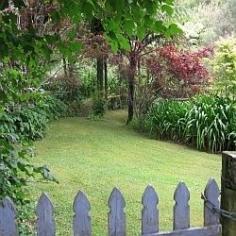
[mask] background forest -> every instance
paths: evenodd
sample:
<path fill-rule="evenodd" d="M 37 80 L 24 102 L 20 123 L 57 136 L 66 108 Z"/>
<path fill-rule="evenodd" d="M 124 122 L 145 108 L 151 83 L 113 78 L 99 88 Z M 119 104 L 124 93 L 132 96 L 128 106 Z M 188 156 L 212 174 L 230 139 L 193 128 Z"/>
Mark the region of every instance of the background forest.
<path fill-rule="evenodd" d="M 27 184 L 39 175 L 48 180 L 57 182 L 46 165 L 37 167 L 30 160 L 35 154 L 33 142 L 44 137 L 49 122 L 62 117 L 86 117 L 92 121 L 102 119 L 107 110 L 127 109 L 127 125 L 154 138 L 169 140 L 190 146 L 200 150 L 215 153 L 236 149 L 236 108 L 235 104 L 236 80 L 236 0 L 178 0 L 106 1 L 84 0 L 79 1 L 53 0 L 10 0 L 0 2 L 0 174 L 0 199 L 9 196 L 18 204 L 21 213 L 18 220 L 22 222 L 27 215 L 27 208 L 29 201 L 26 189 Z M 30 233 L 30 225 L 20 224 L 23 235 Z"/>

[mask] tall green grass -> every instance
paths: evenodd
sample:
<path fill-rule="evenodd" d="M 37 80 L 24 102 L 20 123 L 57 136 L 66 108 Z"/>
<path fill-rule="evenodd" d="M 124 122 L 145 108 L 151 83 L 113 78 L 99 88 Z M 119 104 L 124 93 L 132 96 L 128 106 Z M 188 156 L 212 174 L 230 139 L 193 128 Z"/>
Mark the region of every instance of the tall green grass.
<path fill-rule="evenodd" d="M 145 119 L 145 129 L 152 135 L 158 138 L 171 140 L 187 144 L 195 147 L 200 150 L 210 151 L 214 153 L 226 150 L 235 150 L 236 146 L 236 108 L 234 103 L 230 99 L 214 96 L 198 96 L 186 102 L 172 101 L 164 100 L 154 103 Z"/>
<path fill-rule="evenodd" d="M 183 138 L 184 129 L 182 124 L 183 120 L 182 119 L 185 115 L 188 110 L 189 106 L 189 102 L 180 102 L 164 100 L 162 101 L 158 101 L 154 103 L 146 118 L 145 122 L 145 126 L 151 134 L 159 138 L 163 139 L 170 139 L 176 141 L 177 141 Z"/>

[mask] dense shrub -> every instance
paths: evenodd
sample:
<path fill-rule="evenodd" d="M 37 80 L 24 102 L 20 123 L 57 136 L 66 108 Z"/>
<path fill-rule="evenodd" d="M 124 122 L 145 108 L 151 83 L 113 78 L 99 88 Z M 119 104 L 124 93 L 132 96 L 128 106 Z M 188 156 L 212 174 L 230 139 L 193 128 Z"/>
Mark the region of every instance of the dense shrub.
<path fill-rule="evenodd" d="M 93 112 L 93 116 L 98 117 L 100 118 L 104 116 L 105 112 L 105 101 L 103 99 L 99 98 L 98 99 L 94 99 L 93 104 L 93 108 L 92 106 Z"/>
<path fill-rule="evenodd" d="M 155 87 L 155 91 L 161 96 L 166 98 L 179 97 L 190 97 L 197 94 L 201 91 L 205 89 L 206 85 L 208 85 L 210 77 L 209 76 L 208 70 L 204 63 L 204 58 L 208 58 L 212 55 L 213 51 L 211 48 L 204 48 L 200 50 L 195 51 L 189 50 L 184 50 L 179 48 L 174 45 L 167 45 L 156 49 L 155 52 L 149 55 L 146 60 L 147 67 L 153 79 L 153 84 Z"/>
<path fill-rule="evenodd" d="M 126 99 L 123 97 L 119 95 L 115 95 L 113 96 L 109 96 L 107 100 L 107 105 L 108 109 L 112 110 L 116 110 L 119 109 L 124 108 L 126 103 Z"/>
<path fill-rule="evenodd" d="M 80 90 L 80 85 L 79 81 L 75 75 L 74 75 L 70 77 L 63 74 L 59 74 L 59 75 L 49 81 L 49 85 L 48 83 L 45 87 L 46 89 L 51 91 L 55 97 L 59 99 L 64 102 L 69 102 L 74 101 L 74 100 L 79 98 L 80 94 L 79 88 Z"/>
<path fill-rule="evenodd" d="M 215 78 L 215 84 L 214 89 L 215 87 L 216 92 L 222 96 L 225 96 L 235 100 L 236 98 L 235 96 L 236 92 L 236 38 L 232 37 L 227 39 L 223 39 L 217 43 L 214 57 L 211 63 L 213 69 L 213 73 Z"/>
<path fill-rule="evenodd" d="M 11 124 L 14 128 L 13 131 L 25 139 L 31 140 L 35 140 L 43 137 L 48 122 L 55 119 L 64 114 L 66 107 L 64 103 L 57 99 L 53 97 L 46 95 L 47 96 L 42 95 L 40 99 L 38 98 L 35 102 L 20 104 L 16 104 L 8 106 L 8 110 L 1 114 L 1 122 L 7 122 L 12 121 Z"/>
<path fill-rule="evenodd" d="M 96 82 L 96 68 L 93 62 L 92 65 L 87 65 L 83 67 L 80 67 L 78 71 L 78 75 L 80 80 L 80 89 L 81 97 L 84 98 L 88 98 L 92 96 L 95 92 L 97 87 Z"/>
<path fill-rule="evenodd" d="M 54 119 L 62 114 L 63 110 L 59 101 L 49 96 L 44 96 L 33 103 L 20 104 L 10 104 L 0 111 L 0 150 L 1 148 L 0 157 L 0 199 L 7 195 L 17 202 L 25 203 L 25 192 L 24 188 L 27 184 L 27 179 L 32 177 L 36 174 L 42 174 L 45 178 L 54 179 L 49 174 L 49 170 L 45 167 L 36 167 L 30 164 L 29 159 L 34 153 L 32 148 L 31 141 L 43 137 L 46 127 L 48 121 Z"/>
<path fill-rule="evenodd" d="M 235 104 L 229 99 L 220 97 L 198 96 L 186 102 L 164 100 L 154 103 L 145 119 L 145 129 L 156 137 L 181 142 L 193 146 L 200 150 L 206 150 L 212 152 L 220 152 L 224 150 L 235 150 L 236 140 L 236 111 Z"/>
<path fill-rule="evenodd" d="M 61 104 L 66 104 L 66 108 L 65 106 L 63 107 L 67 109 L 65 112 L 67 116 L 77 116 L 78 114 L 79 108 L 81 104 L 82 96 L 83 96 L 80 89 L 81 85 L 79 80 L 74 73 L 71 77 L 70 77 L 63 74 L 60 74 L 50 79 L 48 83 L 44 86 L 45 90 L 50 91 L 54 98 L 55 98 L 59 101 L 61 101 Z"/>

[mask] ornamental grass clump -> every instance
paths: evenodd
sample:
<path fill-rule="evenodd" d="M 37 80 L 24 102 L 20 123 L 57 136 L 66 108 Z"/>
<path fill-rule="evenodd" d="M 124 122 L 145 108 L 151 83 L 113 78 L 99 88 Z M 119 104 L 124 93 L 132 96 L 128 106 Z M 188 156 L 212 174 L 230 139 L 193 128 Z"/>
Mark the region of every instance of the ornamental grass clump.
<path fill-rule="evenodd" d="M 182 120 L 184 117 L 189 108 L 189 102 L 183 102 L 167 100 L 162 100 L 154 103 L 150 110 L 148 114 L 145 122 L 147 130 L 149 130 L 150 134 L 162 139 L 170 139 L 175 141 L 179 141 L 183 139 L 184 129 L 184 125 L 182 124 L 183 120 Z"/>
<path fill-rule="evenodd" d="M 200 150 L 205 150 L 210 151 L 214 153 L 219 152 L 226 150 L 234 150 L 236 146 L 235 145 L 236 140 L 235 135 L 236 113 L 235 104 L 230 100 L 226 98 L 218 97 L 201 96 L 192 100 L 192 107 L 185 115 L 183 122 L 185 126 L 184 132 L 185 142 L 192 145 L 196 146 Z"/>
<path fill-rule="evenodd" d="M 230 100 L 231 99 L 215 96 L 198 96 L 186 102 L 163 100 L 165 101 L 159 101 L 152 106 L 145 120 L 146 128 L 151 134 L 158 138 L 172 140 L 176 142 L 180 142 L 195 147 L 199 150 L 203 150 L 215 153 L 227 150 L 236 150 L 236 110 L 235 103 Z"/>

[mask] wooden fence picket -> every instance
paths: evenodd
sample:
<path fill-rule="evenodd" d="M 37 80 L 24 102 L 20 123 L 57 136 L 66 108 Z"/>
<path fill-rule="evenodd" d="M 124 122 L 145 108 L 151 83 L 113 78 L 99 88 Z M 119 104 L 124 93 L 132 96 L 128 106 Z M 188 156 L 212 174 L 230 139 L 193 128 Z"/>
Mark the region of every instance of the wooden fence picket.
<path fill-rule="evenodd" d="M 91 208 L 90 204 L 86 196 L 83 192 L 79 192 L 76 196 L 74 200 L 73 209 L 74 209 L 74 213 L 73 226 L 74 236 L 91 236 L 91 219 L 89 215 L 89 212 Z"/>
<path fill-rule="evenodd" d="M 54 209 L 53 205 L 48 197 L 45 193 L 42 193 L 41 197 L 39 199 L 36 209 L 37 221 L 37 225 L 36 227 L 38 236 L 55 236 L 56 234 L 56 230 L 54 216 Z"/>
<path fill-rule="evenodd" d="M 143 206 L 142 213 L 142 225 L 141 232 L 142 230 L 142 235 L 155 233 L 158 232 L 159 232 L 159 210 L 157 207 L 159 200 L 158 196 L 155 190 L 151 185 L 147 186 L 142 197 L 142 202 Z"/>
<path fill-rule="evenodd" d="M 1 201 L 0 204 L 0 236 L 18 236 L 18 231 L 16 223 L 16 210 L 14 205 L 10 198 L 7 197 Z"/>
<path fill-rule="evenodd" d="M 180 182 L 177 187 L 174 194 L 175 206 L 174 204 L 173 225 L 173 229 L 176 230 L 186 229 L 190 227 L 190 208 L 188 203 L 190 199 L 190 193 L 186 185 L 182 182 Z"/>
<path fill-rule="evenodd" d="M 215 180 L 210 178 L 206 186 L 204 193 L 205 198 L 204 203 L 204 225 L 206 226 L 215 225 L 219 224 L 220 220 L 220 216 L 219 215 L 213 208 L 213 206 L 219 209 L 220 207 L 220 200 L 219 202 L 220 191 L 218 186 Z M 207 199 L 208 201 L 205 200 Z"/>
<path fill-rule="evenodd" d="M 125 236 L 126 234 L 126 218 L 124 210 L 125 206 L 125 201 L 119 189 L 115 188 L 114 188 L 109 198 L 108 204 L 110 209 L 109 213 L 108 214 L 108 235 L 111 236 Z"/>

